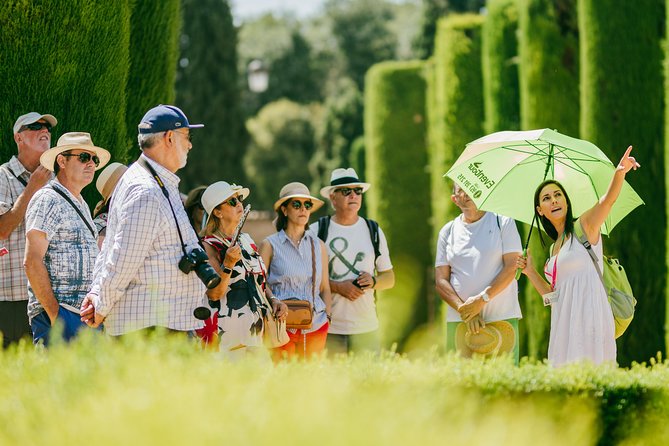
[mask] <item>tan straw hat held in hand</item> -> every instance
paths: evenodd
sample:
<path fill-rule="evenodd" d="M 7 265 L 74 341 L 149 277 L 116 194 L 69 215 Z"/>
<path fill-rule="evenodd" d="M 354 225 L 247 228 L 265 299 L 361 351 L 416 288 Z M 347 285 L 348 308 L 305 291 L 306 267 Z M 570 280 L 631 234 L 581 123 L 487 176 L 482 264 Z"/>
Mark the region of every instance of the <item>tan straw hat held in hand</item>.
<path fill-rule="evenodd" d="M 479 356 L 492 357 L 502 353 L 508 353 L 512 351 L 516 343 L 515 333 L 511 324 L 506 321 L 487 322 L 485 327 L 480 329 L 478 334 L 468 332 L 466 323 L 459 323 L 456 329 L 455 344 L 458 351 L 465 357 Z"/>

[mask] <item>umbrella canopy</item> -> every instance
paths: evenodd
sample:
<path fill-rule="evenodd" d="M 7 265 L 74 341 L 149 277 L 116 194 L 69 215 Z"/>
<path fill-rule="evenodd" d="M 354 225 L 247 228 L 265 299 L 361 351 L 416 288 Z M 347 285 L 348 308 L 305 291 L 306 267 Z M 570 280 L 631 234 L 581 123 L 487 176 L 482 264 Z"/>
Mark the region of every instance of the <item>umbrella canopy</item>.
<path fill-rule="evenodd" d="M 546 179 L 555 179 L 563 185 L 570 198 L 574 217 L 578 217 L 593 206 L 607 190 L 616 168 L 603 152 L 592 143 L 564 135 L 549 129 L 527 131 L 504 131 L 491 134 L 469 143 L 446 175 L 466 191 L 479 209 L 504 215 L 532 225 L 534 214 L 534 193 L 537 186 Z M 626 181 L 618 198 L 600 231 L 606 235 L 630 212 L 644 202 Z"/>

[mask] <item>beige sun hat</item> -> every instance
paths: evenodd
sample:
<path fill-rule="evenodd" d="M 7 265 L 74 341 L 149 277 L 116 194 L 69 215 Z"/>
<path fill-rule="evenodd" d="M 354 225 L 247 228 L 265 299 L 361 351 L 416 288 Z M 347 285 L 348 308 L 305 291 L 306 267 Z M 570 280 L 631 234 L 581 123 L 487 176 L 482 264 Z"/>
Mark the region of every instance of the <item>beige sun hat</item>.
<path fill-rule="evenodd" d="M 278 200 L 273 205 L 274 210 L 277 211 L 283 203 L 292 198 L 300 198 L 309 199 L 313 201 L 313 206 L 310 212 L 314 212 L 320 208 L 325 202 L 311 195 L 307 186 L 299 182 L 292 182 L 283 186 L 280 191 Z"/>
<path fill-rule="evenodd" d="M 456 329 L 455 342 L 456 348 L 464 357 L 481 356 L 495 356 L 502 353 L 508 353 L 512 351 L 515 345 L 516 339 L 515 333 L 511 324 L 507 321 L 498 321 L 494 322 L 487 322 L 484 328 L 480 329 L 478 334 L 468 332 L 466 323 L 459 323 Z"/>
<path fill-rule="evenodd" d="M 96 184 L 96 188 L 103 198 L 104 203 L 108 201 L 116 185 L 123 174 L 127 171 L 128 167 L 118 162 L 113 162 L 104 168 L 97 178 Z"/>
<path fill-rule="evenodd" d="M 330 186 L 323 187 L 320 191 L 320 194 L 327 199 L 335 189 L 342 187 L 362 187 L 364 193 L 369 189 L 371 185 L 360 180 L 356 172 L 353 168 L 336 168 L 331 174 L 331 181 Z"/>
<path fill-rule="evenodd" d="M 210 215 L 215 208 L 226 200 L 234 195 L 241 195 L 243 199 L 246 199 L 250 193 L 249 189 L 235 184 L 231 184 L 225 181 L 219 181 L 207 187 L 201 197 L 201 203 L 206 213 Z"/>
<path fill-rule="evenodd" d="M 80 149 L 93 152 L 99 157 L 100 162 L 95 170 L 101 169 L 110 161 L 111 155 L 106 149 L 95 146 L 92 141 L 90 134 L 85 132 L 69 132 L 64 134 L 59 138 L 56 146 L 46 151 L 41 155 L 40 160 L 41 165 L 50 171 L 54 171 L 54 165 L 57 155 L 68 150 Z"/>
<path fill-rule="evenodd" d="M 49 123 L 53 127 L 57 126 L 58 121 L 53 115 L 49 114 L 41 114 L 37 112 L 29 112 L 29 113 L 22 115 L 18 117 L 13 127 L 13 132 L 14 134 L 18 133 L 21 127 L 31 124 L 35 123 L 41 119 L 43 119 Z"/>

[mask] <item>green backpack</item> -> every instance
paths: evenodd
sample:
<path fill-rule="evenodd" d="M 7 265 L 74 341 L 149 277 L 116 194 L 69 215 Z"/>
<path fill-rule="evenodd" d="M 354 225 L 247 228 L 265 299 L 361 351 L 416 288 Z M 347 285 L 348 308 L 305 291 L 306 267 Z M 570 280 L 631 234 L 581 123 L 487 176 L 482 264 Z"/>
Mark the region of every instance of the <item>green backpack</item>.
<path fill-rule="evenodd" d="M 607 257 L 603 255 L 603 262 L 604 270 L 603 275 L 599 268 L 597 256 L 593 251 L 587 237 L 584 233 L 580 220 L 577 220 L 574 230 L 577 237 L 581 244 L 585 247 L 593 262 L 596 270 L 603 284 L 608 296 L 614 318 L 615 326 L 615 337 L 617 338 L 621 336 L 630 324 L 634 316 L 635 306 L 637 302 L 633 295 L 632 289 L 624 269 L 617 259 Z"/>

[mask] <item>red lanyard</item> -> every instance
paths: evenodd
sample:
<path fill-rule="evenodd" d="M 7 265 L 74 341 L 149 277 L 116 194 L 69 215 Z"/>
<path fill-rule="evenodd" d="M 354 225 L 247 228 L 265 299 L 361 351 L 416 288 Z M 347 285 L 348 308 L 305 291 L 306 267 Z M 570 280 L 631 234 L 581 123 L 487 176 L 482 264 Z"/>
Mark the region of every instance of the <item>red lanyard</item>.
<path fill-rule="evenodd" d="M 563 231 L 562 238 L 562 242 L 560 247 L 560 251 L 558 251 L 558 253 L 555 257 L 551 278 L 551 287 L 554 292 L 555 289 L 556 282 L 557 276 L 557 266 L 559 253 L 560 253 L 564 244 L 565 237 L 565 233 Z M 550 259 L 549 257 L 548 262 Z"/>

